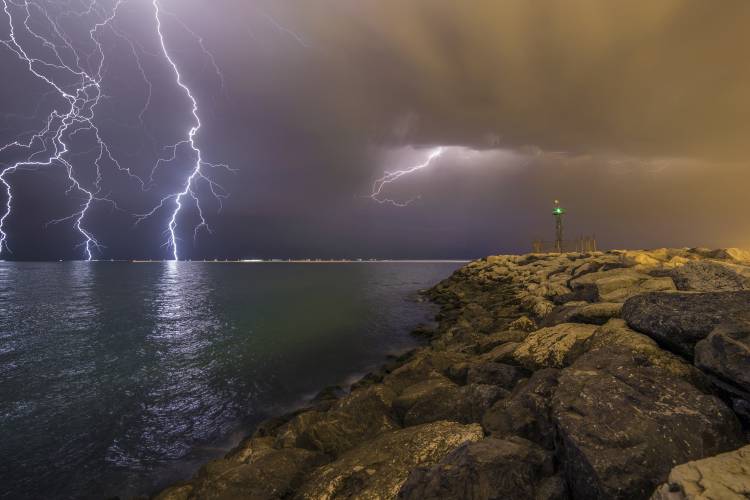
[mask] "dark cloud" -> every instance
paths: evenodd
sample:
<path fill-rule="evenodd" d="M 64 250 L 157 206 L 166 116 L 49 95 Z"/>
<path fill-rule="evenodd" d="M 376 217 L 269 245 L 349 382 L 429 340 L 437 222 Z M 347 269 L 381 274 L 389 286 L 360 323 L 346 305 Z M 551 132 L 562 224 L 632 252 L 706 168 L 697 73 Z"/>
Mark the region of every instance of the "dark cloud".
<path fill-rule="evenodd" d="M 210 158 L 228 162 L 240 172 L 219 177 L 232 193 L 221 216 L 212 211 L 213 237 L 201 236 L 190 252 L 191 257 L 296 256 L 470 257 L 497 251 L 525 251 L 533 237 L 551 232 L 550 201 L 559 197 L 568 208 L 570 233 L 596 233 L 605 246 L 750 245 L 750 224 L 743 215 L 750 127 L 749 3 L 744 0 L 713 2 L 694 0 L 634 1 L 565 0 L 551 2 L 411 0 L 285 2 L 230 0 L 172 0 L 168 5 L 210 47 L 225 75 L 225 90 L 191 37 L 176 24 L 168 26 L 186 74 L 200 97 L 205 121 L 200 140 Z M 383 171 L 411 166 L 427 148 L 441 145 L 486 151 L 475 158 L 450 157 L 394 187 L 393 194 L 421 199 L 404 209 L 372 204 L 364 196 Z M 185 109 L 158 60 L 147 61 L 160 90 L 148 129 L 160 144 L 178 134 Z M 131 231 L 126 220 L 107 240 L 112 256 L 159 256 L 163 218 Z M 142 89 L 124 51 L 120 69 L 112 68 L 112 84 L 124 101 L 110 102 L 109 116 L 134 106 Z M 30 242 L 47 213 L 14 220 L 20 246 L 26 244 L 30 255 L 70 255 L 51 242 L 42 249 Z M 149 143 L 130 117 L 136 133 L 113 127 L 120 153 L 145 166 L 153 153 L 141 145 Z M 134 6 L 126 25 L 148 45 L 155 43 L 145 8 Z M 6 109 L 15 109 L 18 81 L 11 78 L 0 90 Z M 91 221 L 106 233 L 113 217 L 102 210 Z M 153 200 L 132 196 L 133 207 L 149 205 Z M 187 215 L 184 238 L 191 239 Z M 24 69 L 16 64 L 11 71 L 20 75 Z"/>

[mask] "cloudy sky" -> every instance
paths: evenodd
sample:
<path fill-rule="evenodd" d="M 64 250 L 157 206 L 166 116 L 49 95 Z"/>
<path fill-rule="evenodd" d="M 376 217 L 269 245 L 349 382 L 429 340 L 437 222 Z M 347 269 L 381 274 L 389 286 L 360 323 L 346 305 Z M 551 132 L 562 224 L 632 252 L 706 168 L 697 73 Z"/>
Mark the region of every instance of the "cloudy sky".
<path fill-rule="evenodd" d="M 220 212 L 206 182 L 195 186 L 212 233 L 200 230 L 195 238 L 196 210 L 188 197 L 176 223 L 181 258 L 248 257 L 366 257 L 451 258 L 530 250 L 532 238 L 553 238 L 552 201 L 558 198 L 567 209 L 567 235 L 594 233 L 604 247 L 711 246 L 750 246 L 750 218 L 743 213 L 748 201 L 750 130 L 750 3 L 745 0 L 615 1 L 588 0 L 530 1 L 366 0 L 266 1 L 244 0 L 161 0 L 164 42 L 198 103 L 202 126 L 195 140 L 207 162 L 228 163 L 235 171 L 206 167 L 207 174 L 230 193 Z M 152 0 L 125 0 L 111 23 L 96 32 L 105 54 L 101 84 L 103 94 L 94 119 L 114 158 L 141 178 L 148 178 L 164 147 L 182 140 L 191 125 L 190 104 L 160 51 Z M 172 252 L 164 245 L 174 199 L 135 226 L 136 216 L 157 207 L 161 198 L 182 189 L 191 169 L 189 150 L 158 169 L 145 191 L 121 172 L 105 174 L 100 195 L 115 200 L 120 210 L 105 202 L 94 203 L 82 225 L 105 246 L 95 254 L 101 258 L 168 258 Z M 70 220 L 49 224 L 80 209 L 81 192 L 70 191 L 64 164 L 21 169 L 3 175 L 13 190 L 12 210 L 2 226 L 8 237 L 4 258 L 82 258 L 81 235 Z M 52 110 L 66 106 L 14 51 L 0 45 L 0 141 L 4 144 L 40 129 Z M 83 2 L 37 1 L 28 25 L 53 40 L 51 17 L 77 53 L 90 55 L 81 65 L 90 72 L 99 63 L 87 30 L 112 12 L 113 2 L 100 0 L 98 9 L 85 16 Z M 0 15 L 0 37 L 9 41 L 12 20 L 19 44 L 41 60 L 52 55 L 23 30 L 24 10 L 8 0 L 6 15 Z M 95 185 L 91 146 L 83 132 L 71 138 L 69 163 L 84 187 Z M 421 164 L 440 146 L 445 152 L 427 167 L 385 186 L 382 198 L 413 202 L 403 208 L 369 199 L 374 182 L 387 173 Z M 24 151 L 7 150 L 0 154 L 0 169 L 24 158 Z"/>

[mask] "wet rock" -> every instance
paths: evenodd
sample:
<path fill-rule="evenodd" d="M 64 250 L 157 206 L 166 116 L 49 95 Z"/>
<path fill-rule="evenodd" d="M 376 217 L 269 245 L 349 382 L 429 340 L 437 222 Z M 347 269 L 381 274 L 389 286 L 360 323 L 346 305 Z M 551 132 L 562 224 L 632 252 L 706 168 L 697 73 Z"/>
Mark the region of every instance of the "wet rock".
<path fill-rule="evenodd" d="M 695 364 L 700 368 L 718 376 L 723 379 L 739 387 L 745 391 L 750 393 L 750 322 L 743 324 L 732 324 L 722 325 L 714 329 L 710 335 L 696 344 L 695 351 Z"/>
<path fill-rule="evenodd" d="M 614 302 L 623 302 L 633 296 L 648 292 L 672 290 L 676 290 L 674 283 L 670 277 L 653 278 L 649 275 L 627 268 L 621 268 L 587 274 L 571 281 L 571 288 L 582 298 L 589 301 Z"/>
<path fill-rule="evenodd" d="M 374 372 L 368 372 L 358 380 L 351 385 L 350 389 L 352 391 L 377 384 L 382 382 L 384 375 L 384 373 L 380 371 Z"/>
<path fill-rule="evenodd" d="M 531 370 L 536 370 L 542 368 L 561 368 L 570 364 L 585 351 L 585 341 L 593 334 L 597 327 L 593 325 L 574 323 L 564 323 L 551 327 L 543 328 L 532 333 L 514 350 L 513 357 L 524 367 Z"/>
<path fill-rule="evenodd" d="M 705 292 L 738 291 L 750 290 L 750 278 L 744 276 L 730 266 L 719 262 L 709 261 L 693 261 L 681 267 L 675 268 L 670 274 L 678 290 Z"/>
<path fill-rule="evenodd" d="M 623 304 L 621 303 L 613 303 L 604 302 L 588 304 L 589 303 L 568 305 L 566 304 L 557 308 L 544 319 L 542 326 L 551 326 L 562 323 L 583 323 L 601 325 L 613 318 L 619 317 Z"/>
<path fill-rule="evenodd" d="M 348 393 L 340 386 L 329 386 L 320 391 L 310 402 L 310 405 L 320 410 L 323 409 L 328 409 L 340 399 Z"/>
<path fill-rule="evenodd" d="M 330 410 L 324 412 L 312 410 L 298 415 L 278 430 L 276 441 L 278 447 L 296 447 L 322 451 L 332 456 L 337 456 L 343 452 L 379 434 L 399 427 L 391 406 L 396 395 L 390 389 L 381 385 L 377 385 L 355 391 L 350 395 L 337 402 Z"/>
<path fill-rule="evenodd" d="M 456 448 L 466 442 L 478 441 L 483 438 L 481 427 L 475 424 L 464 425 L 453 422 L 440 421 L 382 434 L 369 442 L 342 455 L 338 460 L 317 469 L 309 476 L 309 480 L 298 491 L 294 499 L 324 500 L 339 498 L 385 499 L 395 497 L 413 469 L 420 466 L 432 466 Z"/>
<path fill-rule="evenodd" d="M 449 454 L 435 466 L 416 469 L 409 477 L 399 493 L 398 498 L 412 500 L 464 499 L 469 500 L 483 500 L 511 498 L 521 500 L 526 499 L 535 500 L 542 481 L 553 474 L 553 462 L 551 454 L 530 442 L 517 437 L 506 439 L 487 438 L 477 442 L 464 444 Z"/>
<path fill-rule="evenodd" d="M 274 450 L 275 439 L 269 436 L 267 437 L 252 437 L 244 440 L 236 447 L 229 452 L 225 457 L 226 459 L 238 462 L 247 463 L 253 461 L 261 456 Z"/>
<path fill-rule="evenodd" d="M 693 359 L 693 351 L 696 343 L 706 337 L 717 325 L 729 321 L 743 322 L 750 321 L 750 290 L 739 292 L 691 293 L 650 293 L 629 299 L 623 306 L 622 316 L 630 327 L 649 336 L 662 346 L 689 359 Z"/>
<path fill-rule="evenodd" d="M 651 364 L 648 359 L 619 345 L 590 351 L 579 358 L 574 365 L 564 371 L 552 399 L 552 414 L 558 433 L 560 457 L 568 485 L 574 498 L 589 499 L 628 499 L 647 498 L 658 484 L 665 480 L 670 469 L 675 465 L 740 447 L 744 440 L 736 417 L 718 398 L 704 394 L 684 380 L 671 376 L 667 371 Z"/>
<path fill-rule="evenodd" d="M 411 335 L 415 336 L 415 337 L 427 339 L 431 339 L 437 335 L 437 333 L 435 329 L 427 325 L 419 324 L 411 331 Z"/>
<path fill-rule="evenodd" d="M 671 470 L 667 483 L 660 486 L 652 495 L 651 500 L 744 500 L 750 497 L 750 446 L 746 446 L 737 450 L 712 457 L 679 465 Z"/>
<path fill-rule="evenodd" d="M 496 402 L 484 415 L 482 419 L 482 425 L 486 432 L 495 437 L 520 436 L 548 449 L 554 448 L 555 429 L 550 416 L 551 398 L 557 387 L 560 370 L 554 369 L 544 369 L 533 373 L 529 380 L 517 387 L 508 398 Z"/>

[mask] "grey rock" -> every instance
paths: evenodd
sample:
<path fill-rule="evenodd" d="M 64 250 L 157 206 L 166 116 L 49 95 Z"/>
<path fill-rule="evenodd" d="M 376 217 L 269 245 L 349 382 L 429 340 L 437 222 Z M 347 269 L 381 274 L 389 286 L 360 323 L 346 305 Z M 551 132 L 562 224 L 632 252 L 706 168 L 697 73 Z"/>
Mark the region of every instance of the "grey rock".
<path fill-rule="evenodd" d="M 622 316 L 630 327 L 651 337 L 664 347 L 692 360 L 695 344 L 707 336 L 719 324 L 729 321 L 745 322 L 750 320 L 750 291 L 734 292 L 697 293 L 651 293 L 631 298 L 623 306 Z"/>
<path fill-rule="evenodd" d="M 664 481 L 673 465 L 723 452 L 739 447 L 744 441 L 737 417 L 718 398 L 704 394 L 687 382 L 650 363 L 648 358 L 621 346 L 613 346 L 606 349 L 593 350 L 580 357 L 573 366 L 563 371 L 553 397 L 552 414 L 558 433 L 560 458 L 572 497 L 582 499 L 632 499 L 647 498 L 658 484 Z"/>
<path fill-rule="evenodd" d="M 534 372 L 526 382 L 518 386 L 508 398 L 496 402 L 484 415 L 482 419 L 482 426 L 488 434 L 497 437 L 520 436 L 548 449 L 554 449 L 555 430 L 550 416 L 551 398 L 558 385 L 559 369 L 544 369 Z"/>
<path fill-rule="evenodd" d="M 488 362 L 490 363 L 480 363 L 473 365 L 468 369 L 466 381 L 469 384 L 483 384 L 496 385 L 507 390 L 512 390 L 520 379 L 524 377 L 524 372 L 517 367 L 501 363 Z"/>
<path fill-rule="evenodd" d="M 655 341 L 649 337 L 630 329 L 623 319 L 612 319 L 606 324 L 598 328 L 587 341 L 586 346 L 587 350 L 606 349 L 616 345 L 627 349 L 633 354 L 647 360 L 648 364 L 663 369 L 671 375 L 689 382 L 705 392 L 709 391 L 710 384 L 702 372 L 686 362 L 680 357 L 668 351 L 661 349 Z"/>
<path fill-rule="evenodd" d="M 678 290 L 705 292 L 736 291 L 750 290 L 750 278 L 744 276 L 731 266 L 723 263 L 711 261 L 693 261 L 683 266 L 673 269 L 670 273 Z"/>
<path fill-rule="evenodd" d="M 726 324 L 715 328 L 707 338 L 697 343 L 695 349 L 695 362 L 696 366 L 738 386 L 746 392 L 750 392 L 750 322 L 743 324 Z"/>
<path fill-rule="evenodd" d="M 399 493 L 398 498 L 412 500 L 451 500 L 455 499 L 476 500 L 497 500 L 511 498 L 519 500 L 535 500 L 543 480 L 553 474 L 553 462 L 551 453 L 544 450 L 530 442 L 517 437 L 506 439 L 487 438 L 477 442 L 465 444 L 450 453 L 434 467 L 416 469 L 409 477 Z"/>

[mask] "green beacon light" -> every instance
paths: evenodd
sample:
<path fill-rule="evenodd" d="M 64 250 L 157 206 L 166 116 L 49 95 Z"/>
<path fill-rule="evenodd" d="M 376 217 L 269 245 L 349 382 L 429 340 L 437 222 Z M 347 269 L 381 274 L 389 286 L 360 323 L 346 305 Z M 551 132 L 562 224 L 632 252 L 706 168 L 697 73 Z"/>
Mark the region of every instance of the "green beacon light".
<path fill-rule="evenodd" d="M 553 210 L 553 214 L 556 215 L 561 215 L 565 213 L 565 209 L 559 206 L 559 201 L 557 200 L 555 200 L 555 206 Z"/>
<path fill-rule="evenodd" d="M 556 228 L 555 251 L 559 253 L 563 252 L 564 245 L 563 234 L 563 216 L 565 213 L 565 209 L 562 208 L 559 203 L 559 200 L 555 200 L 554 204 L 553 213 L 555 220 Z"/>

